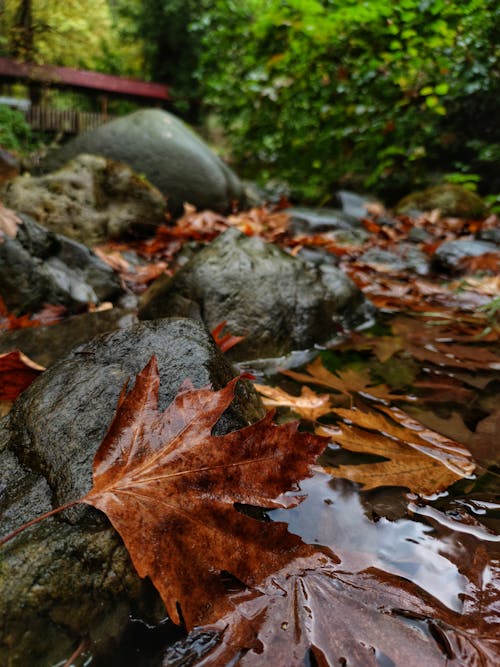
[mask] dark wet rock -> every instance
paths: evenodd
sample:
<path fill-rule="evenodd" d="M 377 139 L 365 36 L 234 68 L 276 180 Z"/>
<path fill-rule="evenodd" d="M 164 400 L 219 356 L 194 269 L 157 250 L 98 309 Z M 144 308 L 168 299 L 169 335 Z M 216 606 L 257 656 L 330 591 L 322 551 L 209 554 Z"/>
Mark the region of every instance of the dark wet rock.
<path fill-rule="evenodd" d="M 418 212 L 434 210 L 439 209 L 442 216 L 447 216 L 474 219 L 484 217 L 487 211 L 485 206 L 480 197 L 474 193 L 458 185 L 450 184 L 443 184 L 410 194 L 401 200 L 397 205 L 395 210 L 399 214 L 412 214 Z"/>
<path fill-rule="evenodd" d="M 20 160 L 14 154 L 0 146 L 0 185 L 6 181 L 8 181 L 14 178 L 19 174 L 21 167 Z"/>
<path fill-rule="evenodd" d="M 75 347 L 88 342 L 98 335 L 116 330 L 131 327 L 137 320 L 134 311 L 118 308 L 114 308 L 109 310 L 82 314 L 73 316 L 51 325 L 32 327 L 0 332 L 0 354 L 15 349 L 19 349 L 34 361 L 46 367 L 53 365 Z"/>
<path fill-rule="evenodd" d="M 428 242 L 433 238 L 431 234 L 423 228 L 414 226 L 410 230 L 406 239 L 410 242 L 417 243 L 424 243 Z"/>
<path fill-rule="evenodd" d="M 7 184 L 0 195 L 5 205 L 30 215 L 39 223 L 53 231 L 90 246 L 107 240 L 133 234 L 153 234 L 156 227 L 165 222 L 166 203 L 162 194 L 145 180 L 133 172 L 127 165 L 94 155 L 80 155 L 57 171 L 38 177 L 27 175 L 19 177 Z"/>
<path fill-rule="evenodd" d="M 290 231 L 295 234 L 308 234 L 321 233 L 335 230 L 347 230 L 347 231 L 363 229 L 359 220 L 355 217 L 340 210 L 329 208 L 321 208 L 317 209 L 311 208 L 294 207 L 284 210 L 290 217 Z"/>
<path fill-rule="evenodd" d="M 44 304 L 64 305 L 71 311 L 77 311 L 92 303 L 115 299 L 121 292 L 120 283 L 113 270 L 84 245 L 48 230 L 34 222 L 30 217 L 20 214 L 21 221 L 15 238 L 5 237 L 0 240 L 0 294 L 10 311 L 16 314 L 28 312 L 32 313 L 41 309 Z"/>
<path fill-rule="evenodd" d="M 410 271 L 422 275 L 426 275 L 429 271 L 429 259 L 427 255 L 417 248 L 410 244 L 401 244 L 396 251 L 390 251 L 381 249 L 374 247 L 366 251 L 358 260 L 375 268 L 379 267 L 383 270 L 392 271 Z"/>
<path fill-rule="evenodd" d="M 374 204 L 380 204 L 380 202 L 373 197 L 348 191 L 341 190 L 335 193 L 335 197 L 340 207 L 344 213 L 359 219 L 365 218 L 368 214 L 367 207 Z"/>
<path fill-rule="evenodd" d="M 300 249 L 297 255 L 300 259 L 315 266 L 327 265 L 338 266 L 340 258 L 336 255 L 321 247 L 304 245 Z"/>
<path fill-rule="evenodd" d="M 43 512 L 85 494 L 90 488 L 93 457 L 115 411 L 117 400 L 126 378 L 137 375 L 153 353 L 157 355 L 161 377 L 160 408 L 164 409 L 187 376 L 198 387 L 210 384 L 219 389 L 235 374 L 201 323 L 183 318 L 144 323 L 100 337 L 77 349 L 40 376 L 17 400 L 10 414 L 0 422 L 0 492 L 1 534 L 6 533 Z M 102 513 L 83 505 L 34 526 L 4 546 L 0 553 L 0 665 L 49 667 L 69 657 L 82 637 L 90 637 L 93 653 L 104 650 L 103 642 L 115 639 L 121 635 L 132 612 L 136 618 L 150 610 L 145 602 L 151 597 L 153 609 L 158 602 L 149 585 L 138 578 L 121 541 Z M 250 385 L 239 382 L 235 401 L 216 426 L 218 434 L 246 425 L 262 414 L 261 404 Z"/>
<path fill-rule="evenodd" d="M 236 176 L 208 146 L 188 126 L 171 114 L 158 109 L 145 109 L 112 121 L 77 137 L 47 157 L 42 164 L 43 171 L 51 171 L 81 153 L 98 154 L 127 164 L 136 172 L 142 174 L 168 198 L 169 208 L 179 209 L 185 201 L 199 208 L 222 210 L 229 208 L 233 200 L 239 200 L 243 193 L 241 184 Z"/>
<path fill-rule="evenodd" d="M 172 278 L 158 279 L 141 297 L 139 318 L 146 319 L 176 315 L 200 317 L 210 330 L 225 319 L 231 334 L 245 336 L 245 340 L 233 348 L 229 353 L 233 359 L 250 359 L 281 356 L 294 350 L 305 349 L 332 339 L 340 328 L 360 326 L 372 317 L 373 309 L 350 279 L 338 269 L 330 265 L 314 266 L 286 253 L 276 246 L 255 237 L 248 237 L 231 228 L 197 254 Z"/>
<path fill-rule="evenodd" d="M 486 229 L 480 230 L 478 235 L 478 239 L 484 241 L 494 243 L 500 246 L 500 228 L 498 227 L 496 228 Z"/>
<path fill-rule="evenodd" d="M 461 260 L 471 257 L 477 257 L 487 253 L 498 252 L 498 247 L 496 244 L 483 241 L 459 239 L 442 243 L 436 250 L 432 258 L 432 262 L 437 268 L 452 272 L 460 268 L 458 265 Z"/>

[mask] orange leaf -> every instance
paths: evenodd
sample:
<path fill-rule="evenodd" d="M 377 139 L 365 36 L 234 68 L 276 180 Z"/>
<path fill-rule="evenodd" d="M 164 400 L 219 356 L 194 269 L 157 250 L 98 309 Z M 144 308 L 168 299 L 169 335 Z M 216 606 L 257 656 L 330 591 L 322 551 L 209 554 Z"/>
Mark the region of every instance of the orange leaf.
<path fill-rule="evenodd" d="M 45 368 L 35 362 L 18 350 L 16 350 L 6 353 L 0 355 L 0 401 L 12 401 L 16 399 L 18 395 L 28 387 Z"/>
<path fill-rule="evenodd" d="M 302 387 L 300 396 L 294 396 L 289 394 L 280 388 L 257 384 L 253 386 L 264 396 L 263 403 L 268 407 L 275 407 L 282 406 L 291 408 L 296 413 L 308 420 L 313 421 L 318 419 L 322 416 L 331 412 L 331 396 L 327 394 L 318 394 L 305 386 Z"/>
<path fill-rule="evenodd" d="M 222 332 L 226 326 L 227 322 L 228 321 L 224 320 L 221 322 L 212 329 L 211 334 L 215 341 L 218 346 L 223 353 L 227 351 L 236 345 L 240 342 L 245 339 L 245 336 L 235 336 L 228 332 L 222 336 Z"/>

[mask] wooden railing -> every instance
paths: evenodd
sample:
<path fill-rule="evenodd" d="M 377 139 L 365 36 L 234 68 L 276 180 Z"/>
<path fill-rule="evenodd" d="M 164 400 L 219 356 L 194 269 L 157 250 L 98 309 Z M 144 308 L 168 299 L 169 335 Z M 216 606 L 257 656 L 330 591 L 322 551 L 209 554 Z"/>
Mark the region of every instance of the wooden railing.
<path fill-rule="evenodd" d="M 68 134 L 78 134 L 87 130 L 95 128 L 113 118 L 108 115 L 98 113 L 80 112 L 72 110 L 59 110 L 41 106 L 33 106 L 24 112 L 27 121 L 30 125 L 32 129 L 49 132 L 54 132 Z"/>

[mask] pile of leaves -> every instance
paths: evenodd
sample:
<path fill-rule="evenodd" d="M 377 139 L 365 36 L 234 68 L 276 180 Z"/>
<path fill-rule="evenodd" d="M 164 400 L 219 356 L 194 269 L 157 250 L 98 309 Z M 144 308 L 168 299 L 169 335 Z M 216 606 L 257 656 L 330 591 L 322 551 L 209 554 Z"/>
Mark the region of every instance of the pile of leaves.
<path fill-rule="evenodd" d="M 119 270 L 126 288 L 139 294 L 156 274 L 176 271 L 186 242 L 206 243 L 230 226 L 279 244 L 296 255 L 304 245 L 323 248 L 339 257 L 340 264 L 382 312 L 378 324 L 367 332 L 347 332 L 306 366 L 259 377 L 254 385 L 271 411 L 261 422 L 222 437 L 211 436 L 211 428 L 232 398 L 235 381 L 218 392 L 185 386 L 163 414 L 157 409 L 158 377 L 154 359 L 139 375 L 131 392 L 122 392 L 114 419 L 94 461 L 94 488 L 81 500 L 104 511 L 121 535 L 141 576 L 149 576 L 159 591 L 171 620 L 184 626 L 187 636 L 179 643 L 164 648 L 159 664 L 242 665 L 365 664 L 494 665 L 500 661 L 500 555 L 498 483 L 500 464 L 497 444 L 500 424 L 498 256 L 485 256 L 458 267 L 454 277 L 431 273 L 425 277 L 362 263 L 361 256 L 371 247 L 394 250 L 416 226 L 432 236 L 420 247 L 431 254 L 442 241 L 466 237 L 499 224 L 494 216 L 481 221 L 460 221 L 429 213 L 417 219 L 388 217 L 384 210 L 376 210 L 364 221 L 371 238 L 358 246 L 342 244 L 329 233 L 310 236 L 290 234 L 288 214 L 280 209 L 255 209 L 230 216 L 190 210 L 174 225 L 160 228 L 152 240 L 102 246 L 99 253 Z M 212 334 L 223 350 L 239 343 L 221 324 Z M 23 376 L 43 372 L 21 357 L 10 355 L 3 364 L 24 364 Z M 1 320 L 9 326 L 14 320 L 4 309 Z M 139 257 L 141 270 L 122 255 Z"/>

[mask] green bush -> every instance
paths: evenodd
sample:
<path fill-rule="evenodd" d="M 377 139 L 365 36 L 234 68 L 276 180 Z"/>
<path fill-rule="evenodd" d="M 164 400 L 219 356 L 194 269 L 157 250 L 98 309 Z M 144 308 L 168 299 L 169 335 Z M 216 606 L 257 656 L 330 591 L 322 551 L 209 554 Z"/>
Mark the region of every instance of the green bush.
<path fill-rule="evenodd" d="M 0 146 L 6 149 L 21 153 L 25 152 L 31 148 L 32 144 L 32 136 L 31 129 L 22 113 L 5 105 L 0 105 Z"/>
<path fill-rule="evenodd" d="M 313 201 L 326 200 L 336 185 L 368 189 L 393 199 L 410 188 L 430 183 L 437 173 L 488 174 L 499 152 L 498 119 L 499 104 L 498 43 L 494 36 L 499 27 L 500 9 L 494 0 L 472 0 L 463 4 L 446 0 L 341 0 L 206 0 L 203 16 L 191 29 L 199 34 L 203 45 L 198 73 L 207 104 L 220 116 L 239 166 L 248 176 L 287 179 L 300 197 Z M 475 120 L 479 111 L 484 122 L 480 128 Z"/>

